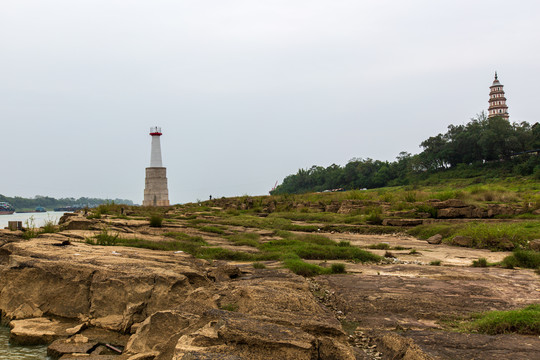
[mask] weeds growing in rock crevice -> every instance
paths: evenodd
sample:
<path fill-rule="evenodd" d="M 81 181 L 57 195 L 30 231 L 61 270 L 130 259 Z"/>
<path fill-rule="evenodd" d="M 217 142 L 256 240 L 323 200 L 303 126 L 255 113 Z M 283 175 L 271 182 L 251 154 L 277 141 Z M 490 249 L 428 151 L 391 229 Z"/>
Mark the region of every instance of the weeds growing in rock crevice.
<path fill-rule="evenodd" d="M 54 233 L 59 231 L 59 227 L 56 223 L 56 221 L 48 217 L 43 226 L 39 228 L 35 225 L 35 220 L 32 215 L 25 223 L 24 233 L 23 234 L 23 238 L 28 239 L 34 238 L 41 234 L 50 233 Z"/>

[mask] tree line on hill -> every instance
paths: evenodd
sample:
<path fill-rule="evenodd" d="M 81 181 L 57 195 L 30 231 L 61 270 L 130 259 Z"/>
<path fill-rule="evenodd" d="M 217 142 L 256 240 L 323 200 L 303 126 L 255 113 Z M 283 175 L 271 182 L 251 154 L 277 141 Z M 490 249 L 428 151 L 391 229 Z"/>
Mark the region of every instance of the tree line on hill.
<path fill-rule="evenodd" d="M 95 207 L 99 205 L 113 202 L 119 204 L 133 205 L 132 200 L 122 199 L 106 199 L 82 197 L 77 199 L 73 198 L 63 198 L 57 199 L 50 197 L 37 195 L 33 198 L 13 197 L 8 197 L 0 194 L 0 202 L 9 202 L 16 210 L 33 210 L 37 207 L 40 206 L 48 210 L 56 208 L 72 206 L 73 207 Z"/>
<path fill-rule="evenodd" d="M 464 125 L 450 125 L 446 133 L 431 137 L 419 144 L 423 151 L 415 155 L 402 151 L 393 162 L 357 158 L 353 158 L 344 166 L 333 164 L 325 168 L 321 166 L 313 166 L 308 169 L 299 169 L 297 173 L 287 176 L 280 185 L 271 191 L 272 195 L 296 193 L 314 192 L 341 188 L 346 190 L 390 186 L 407 185 L 440 173 L 450 172 L 457 177 L 467 177 L 478 176 L 487 171 L 493 171 L 497 174 L 533 175 L 540 180 L 540 123 L 532 125 L 526 122 L 512 123 L 501 117 L 487 118 L 484 112 Z"/>

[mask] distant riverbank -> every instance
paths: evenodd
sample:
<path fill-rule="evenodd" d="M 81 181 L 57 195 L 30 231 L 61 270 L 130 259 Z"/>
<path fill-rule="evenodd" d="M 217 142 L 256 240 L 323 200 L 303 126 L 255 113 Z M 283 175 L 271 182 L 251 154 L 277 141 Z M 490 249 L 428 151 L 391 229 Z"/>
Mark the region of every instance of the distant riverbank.
<path fill-rule="evenodd" d="M 7 227 L 9 221 L 22 221 L 24 227 L 28 226 L 27 225 L 31 226 L 33 225 L 37 227 L 43 226 L 47 221 L 53 221 L 56 225 L 60 218 L 65 212 L 46 211 L 48 212 L 21 213 L 16 213 L 8 215 L 0 215 L 0 228 Z"/>

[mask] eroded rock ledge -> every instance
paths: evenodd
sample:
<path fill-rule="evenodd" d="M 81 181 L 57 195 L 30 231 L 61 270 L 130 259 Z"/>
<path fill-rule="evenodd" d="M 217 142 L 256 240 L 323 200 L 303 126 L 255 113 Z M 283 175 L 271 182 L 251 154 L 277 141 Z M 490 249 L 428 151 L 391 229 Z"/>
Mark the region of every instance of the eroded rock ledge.
<path fill-rule="evenodd" d="M 58 247 L 58 241 L 38 238 L 26 241 L 12 235 L 0 237 L 0 308 L 3 318 L 12 327 L 12 340 L 25 344 L 55 342 L 50 347 L 50 355 L 66 360 L 73 358 L 72 353 L 92 353 L 87 359 L 175 360 L 200 359 L 356 359 L 339 322 L 331 312 L 316 301 L 303 278 L 281 270 L 251 269 L 242 271 L 229 265 L 211 264 L 180 252 L 175 253 L 122 247 L 105 247 L 76 243 Z"/>

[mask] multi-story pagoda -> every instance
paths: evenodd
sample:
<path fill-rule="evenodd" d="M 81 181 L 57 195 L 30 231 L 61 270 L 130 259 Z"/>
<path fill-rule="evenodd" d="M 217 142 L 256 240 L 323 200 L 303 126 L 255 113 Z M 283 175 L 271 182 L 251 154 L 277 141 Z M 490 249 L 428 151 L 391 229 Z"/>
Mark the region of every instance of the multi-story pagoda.
<path fill-rule="evenodd" d="M 507 120 L 509 119 L 508 108 L 506 101 L 505 94 L 503 89 L 503 85 L 499 82 L 497 73 L 495 71 L 495 78 L 493 82 L 492 86 L 490 86 L 490 93 L 488 113 L 488 118 L 499 116 Z"/>

